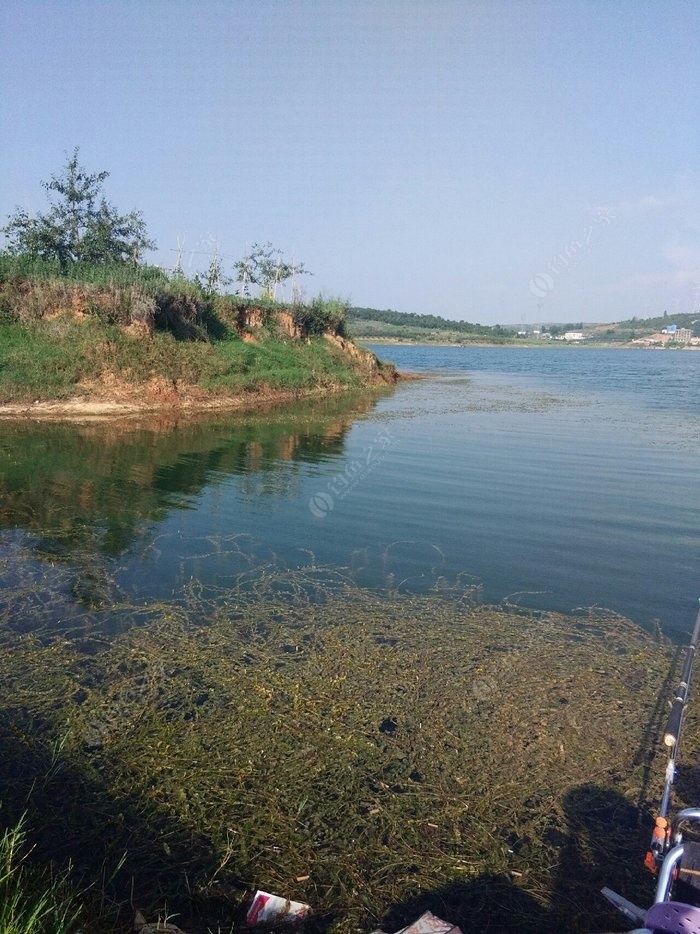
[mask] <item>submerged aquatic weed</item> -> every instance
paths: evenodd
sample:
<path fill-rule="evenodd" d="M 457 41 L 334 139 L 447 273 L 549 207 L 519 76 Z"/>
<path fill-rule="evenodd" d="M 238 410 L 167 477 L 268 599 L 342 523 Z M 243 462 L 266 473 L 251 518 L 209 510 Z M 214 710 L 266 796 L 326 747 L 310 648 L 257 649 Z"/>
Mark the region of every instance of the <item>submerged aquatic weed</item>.
<path fill-rule="evenodd" d="M 575 617 L 474 605 L 474 591 L 440 587 L 440 595 L 380 594 L 357 587 L 349 577 L 316 566 L 285 573 L 268 567 L 260 575 L 244 574 L 235 587 L 215 591 L 193 585 L 180 603 L 112 607 L 117 635 L 90 633 L 97 611 L 86 611 L 84 629 L 30 632 L 5 614 L 0 643 L 0 738 L 9 752 L 0 777 L 10 808 L 28 808 L 39 853 L 77 860 L 86 873 L 127 851 L 125 864 L 108 886 L 110 897 L 198 916 L 212 927 L 234 923 L 243 901 L 258 887 L 309 903 L 337 931 L 403 924 L 426 906 L 458 923 L 477 916 L 482 931 L 584 930 L 613 923 L 605 903 L 591 905 L 595 891 L 606 881 L 632 896 L 645 885 L 632 862 L 644 849 L 636 807 L 647 808 L 656 789 L 645 753 L 653 744 L 658 694 L 672 654 L 626 620 L 596 610 Z M 22 599 L 18 590 L 7 599 L 16 610 Z"/>

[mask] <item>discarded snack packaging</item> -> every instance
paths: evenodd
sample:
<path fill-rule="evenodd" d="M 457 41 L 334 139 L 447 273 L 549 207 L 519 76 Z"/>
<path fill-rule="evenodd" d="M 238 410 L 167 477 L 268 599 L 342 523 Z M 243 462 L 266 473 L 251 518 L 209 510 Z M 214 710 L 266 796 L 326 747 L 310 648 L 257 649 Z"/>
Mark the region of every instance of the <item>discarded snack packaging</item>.
<path fill-rule="evenodd" d="M 394 934 L 462 934 L 461 928 L 449 922 L 444 921 L 428 910 L 415 921 Z M 372 934 L 385 934 L 381 931 L 376 931 Z"/>
<path fill-rule="evenodd" d="M 264 924 L 273 926 L 275 925 L 298 924 L 305 919 L 311 910 L 309 905 L 293 901 L 268 893 L 259 890 L 257 891 L 246 917 L 246 923 L 251 927 Z"/>

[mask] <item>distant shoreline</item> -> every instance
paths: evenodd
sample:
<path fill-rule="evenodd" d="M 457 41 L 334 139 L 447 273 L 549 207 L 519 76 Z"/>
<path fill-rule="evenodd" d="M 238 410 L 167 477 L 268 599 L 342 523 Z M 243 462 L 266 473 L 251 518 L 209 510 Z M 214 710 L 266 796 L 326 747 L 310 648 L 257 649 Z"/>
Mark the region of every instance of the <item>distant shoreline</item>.
<path fill-rule="evenodd" d="M 465 349 L 472 347 L 480 347 L 534 349 L 559 349 L 564 348 L 591 349 L 624 349 L 662 351 L 671 350 L 672 352 L 700 350 L 700 345 L 685 345 L 674 349 L 667 346 L 645 346 L 627 342 L 623 343 L 619 342 L 555 341 L 522 342 L 518 341 L 503 342 L 471 341 L 464 343 L 452 341 L 426 341 L 401 338 L 353 336 L 352 340 L 357 343 L 368 344 L 382 344 L 398 346 L 453 347 Z"/>

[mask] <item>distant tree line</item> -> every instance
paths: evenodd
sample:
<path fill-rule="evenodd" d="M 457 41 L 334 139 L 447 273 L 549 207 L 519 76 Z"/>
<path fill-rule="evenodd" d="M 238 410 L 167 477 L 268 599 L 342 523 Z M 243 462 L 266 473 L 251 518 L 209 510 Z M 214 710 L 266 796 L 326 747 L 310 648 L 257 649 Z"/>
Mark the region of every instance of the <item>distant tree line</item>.
<path fill-rule="evenodd" d="M 495 335 L 510 335 L 514 332 L 498 324 L 494 326 L 476 324 L 465 321 L 453 321 L 437 315 L 427 314 L 406 313 L 390 310 L 379 310 L 370 308 L 352 307 L 348 313 L 348 320 L 350 324 L 365 321 L 379 322 L 390 326 L 418 328 L 428 330 L 447 331 L 475 335 L 482 335 L 491 337 Z"/>
<path fill-rule="evenodd" d="M 635 317 L 629 320 L 618 323 L 614 326 L 618 329 L 650 329 L 655 332 L 674 324 L 680 327 L 692 329 L 695 336 L 700 336 L 700 311 L 685 313 L 679 313 L 670 315 L 666 312 L 659 316 L 640 319 Z"/>

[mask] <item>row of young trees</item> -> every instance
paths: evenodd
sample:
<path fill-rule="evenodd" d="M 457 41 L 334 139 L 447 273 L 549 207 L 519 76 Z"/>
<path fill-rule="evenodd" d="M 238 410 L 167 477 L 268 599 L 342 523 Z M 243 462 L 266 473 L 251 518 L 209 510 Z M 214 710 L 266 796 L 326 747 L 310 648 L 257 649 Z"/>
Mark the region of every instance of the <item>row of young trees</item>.
<path fill-rule="evenodd" d="M 251 286 L 257 287 L 262 298 L 275 301 L 280 289 L 287 280 L 292 279 L 292 301 L 297 304 L 301 301 L 302 293 L 298 283 L 298 276 L 311 274 L 302 263 L 289 262 L 283 259 L 282 251 L 276 248 L 269 241 L 264 244 L 255 243 L 243 258 L 233 264 L 235 278 L 225 274 L 221 258 L 215 253 L 206 272 L 195 276 L 195 280 L 206 292 L 217 292 L 234 282 L 238 283 L 236 294 L 251 296 Z M 179 277 L 185 277 L 182 268 L 179 263 L 174 274 Z"/>
<path fill-rule="evenodd" d="M 79 162 L 79 150 L 76 146 L 61 172 L 42 184 L 49 198 L 49 210 L 32 215 L 20 207 L 0 230 L 5 234 L 7 252 L 13 255 L 57 262 L 62 272 L 77 264 L 116 265 L 141 264 L 145 253 L 156 246 L 148 235 L 142 212 L 136 210 L 122 215 L 103 195 L 103 186 L 110 172 L 89 173 Z M 281 252 L 269 242 L 263 244 L 255 243 L 242 259 L 232 265 L 235 276 L 226 276 L 220 257 L 215 253 L 206 272 L 195 276 L 195 281 L 207 292 L 217 292 L 235 281 L 239 283 L 238 293 L 249 296 L 253 287 L 257 288 L 261 297 L 274 300 L 283 284 L 291 278 L 293 302 L 301 299 L 298 276 L 310 274 L 303 264 L 285 261 Z M 176 278 L 187 278 L 179 264 L 174 273 Z"/>

